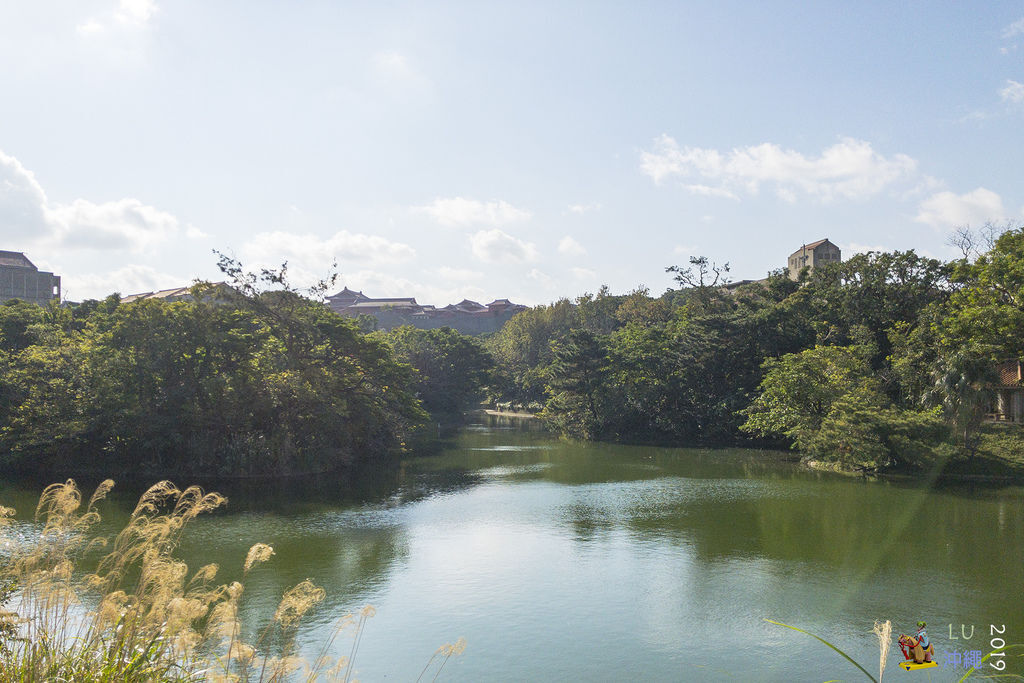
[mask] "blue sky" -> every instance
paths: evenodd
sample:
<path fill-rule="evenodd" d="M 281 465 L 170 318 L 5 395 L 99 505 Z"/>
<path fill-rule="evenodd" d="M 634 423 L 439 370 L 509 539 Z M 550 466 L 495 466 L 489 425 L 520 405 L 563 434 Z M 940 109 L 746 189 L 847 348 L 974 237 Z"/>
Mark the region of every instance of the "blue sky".
<path fill-rule="evenodd" d="M 232 254 L 251 267 L 287 262 L 297 281 L 315 281 L 337 260 L 341 283 L 377 296 L 415 296 L 424 304 L 504 297 L 532 305 L 609 286 L 617 293 L 645 285 L 657 294 L 671 283 L 663 268 L 700 254 L 731 265 L 734 279 L 762 277 L 802 243 L 828 237 L 845 251 L 909 248 L 938 258 L 956 255 L 945 242 L 953 227 L 1024 218 L 1024 2 L 602 3 L 201 2 L 190 0 L 37 0 L 0 4 L 0 177 L 0 249 L 25 251 L 38 266 L 61 273 L 67 299 L 134 293 L 217 277 L 213 248 Z"/>

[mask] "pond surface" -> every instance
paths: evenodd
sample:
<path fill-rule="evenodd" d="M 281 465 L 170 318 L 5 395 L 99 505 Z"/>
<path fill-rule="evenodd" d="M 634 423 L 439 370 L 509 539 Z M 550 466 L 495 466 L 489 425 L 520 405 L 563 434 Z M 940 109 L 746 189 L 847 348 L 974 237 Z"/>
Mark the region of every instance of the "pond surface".
<path fill-rule="evenodd" d="M 522 422 L 492 419 L 463 430 L 437 455 L 410 459 L 344 493 L 330 480 L 286 488 L 219 486 L 231 499 L 224 513 L 196 520 L 178 554 L 193 567 L 218 561 L 222 580 L 237 578 L 246 550 L 258 540 L 274 546 L 276 555 L 246 580 L 245 619 L 265 624 L 283 591 L 307 577 L 327 590 L 327 599 L 306 620 L 299 637 L 308 656 L 315 656 L 337 616 L 371 603 L 377 609 L 360 642 L 355 668 L 361 681 L 414 681 L 438 646 L 464 636 L 467 651 L 446 663 L 441 679 L 465 681 L 759 680 L 780 681 L 868 680 L 855 667 L 809 636 L 764 622 L 768 618 L 799 626 L 836 643 L 877 676 L 878 649 L 870 630 L 875 619 L 892 619 L 894 633 L 911 632 L 919 619 L 925 620 L 941 661 L 951 652 L 989 651 L 990 625 L 1004 626 L 1009 642 L 1024 643 L 1024 488 L 1002 485 L 935 485 L 908 481 L 867 481 L 805 470 L 779 454 L 745 450 L 672 449 L 560 442 Z M 915 676 L 915 680 L 956 681 L 965 671 L 942 667 L 911 674 L 898 670 L 899 651 L 894 642 L 884 680 Z M 29 513 L 38 492 L 7 485 L 0 492 L 0 502 Z M 122 522 L 132 499 L 124 492 L 104 504 L 105 526 Z M 1007 670 L 1024 674 L 1024 658 L 1015 657 Z M 352 641 L 342 636 L 333 649 L 346 654 Z"/>

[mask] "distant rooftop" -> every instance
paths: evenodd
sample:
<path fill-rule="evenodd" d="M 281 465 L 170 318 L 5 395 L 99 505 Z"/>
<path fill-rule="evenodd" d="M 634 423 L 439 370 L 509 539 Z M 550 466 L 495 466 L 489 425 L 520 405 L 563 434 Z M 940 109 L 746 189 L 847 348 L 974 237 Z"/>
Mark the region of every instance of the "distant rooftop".
<path fill-rule="evenodd" d="M 156 291 L 139 293 L 123 296 L 120 301 L 123 303 L 129 303 L 144 299 L 152 299 L 169 300 L 180 299 L 191 296 L 191 285 L 187 286 L 179 287 Z M 213 289 L 219 289 L 227 286 L 225 282 L 219 282 L 210 284 Z"/>
<path fill-rule="evenodd" d="M 0 250 L 0 266 L 28 268 L 33 270 L 37 270 L 33 263 L 21 252 L 7 251 Z"/>

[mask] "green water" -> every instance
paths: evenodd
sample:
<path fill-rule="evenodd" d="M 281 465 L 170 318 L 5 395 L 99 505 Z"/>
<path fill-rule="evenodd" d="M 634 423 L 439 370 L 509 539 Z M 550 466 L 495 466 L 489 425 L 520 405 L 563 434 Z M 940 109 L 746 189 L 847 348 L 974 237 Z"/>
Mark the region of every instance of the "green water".
<path fill-rule="evenodd" d="M 220 485 L 230 498 L 226 512 L 196 521 L 179 553 L 191 566 L 218 561 L 224 579 L 235 578 L 248 546 L 259 540 L 273 545 L 277 555 L 247 580 L 244 617 L 254 622 L 268 619 L 282 591 L 307 577 L 326 588 L 329 597 L 305 623 L 299 638 L 314 655 L 338 615 L 370 603 L 378 609 L 360 644 L 356 665 L 361 680 L 414 681 L 436 647 L 465 636 L 466 653 L 446 664 L 442 679 L 466 681 L 758 680 L 783 681 L 868 680 L 850 664 L 810 637 L 763 622 L 769 618 L 800 626 L 838 644 L 877 676 L 878 650 L 870 630 L 874 619 L 892 619 L 895 633 L 910 631 L 918 619 L 926 620 L 937 652 L 989 650 L 990 625 L 1004 626 L 1009 642 L 1024 642 L 1024 490 L 1008 486 L 937 486 L 903 481 L 869 481 L 807 471 L 775 454 L 754 451 L 677 449 L 564 443 L 513 422 L 493 422 L 464 429 L 439 455 L 409 459 L 393 469 L 360 480 L 358 490 L 342 494 L 336 481 L 260 486 Z M 939 668 L 910 674 L 898 669 L 899 652 L 894 643 L 884 680 L 956 681 L 965 671 Z M 7 485 L 0 494 L 0 502 L 30 510 L 30 491 Z M 111 525 L 122 519 L 132 494 L 122 493 L 103 510 Z M 1007 669 L 1024 674 L 1024 658 L 1017 657 Z M 347 653 L 352 641 L 340 639 L 335 654 Z"/>

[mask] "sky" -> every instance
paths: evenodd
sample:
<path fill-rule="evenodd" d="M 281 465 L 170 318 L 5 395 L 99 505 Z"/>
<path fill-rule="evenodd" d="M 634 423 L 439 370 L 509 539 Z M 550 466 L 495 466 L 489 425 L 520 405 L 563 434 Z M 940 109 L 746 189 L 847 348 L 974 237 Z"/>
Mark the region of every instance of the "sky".
<path fill-rule="evenodd" d="M 174 0 L 5 0 L 0 6 L 0 249 L 24 252 L 38 267 L 62 275 L 63 297 L 73 301 L 187 285 L 195 279 L 221 280 L 214 249 L 254 268 L 287 265 L 294 284 L 307 285 L 337 270 L 339 283 L 373 296 L 414 296 L 422 304 L 505 298 L 531 305 L 596 291 L 603 285 L 620 294 L 644 286 L 657 295 L 673 283 L 665 268 L 699 255 L 730 265 L 732 280 L 762 278 L 803 244 L 827 237 L 844 251 L 907 250 L 947 260 L 959 254 L 947 242 L 955 227 L 1023 223 L 1024 196 L 1024 2 L 491 2 L 398 2 Z"/>

